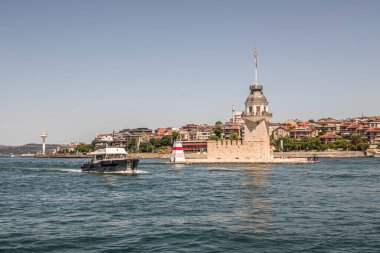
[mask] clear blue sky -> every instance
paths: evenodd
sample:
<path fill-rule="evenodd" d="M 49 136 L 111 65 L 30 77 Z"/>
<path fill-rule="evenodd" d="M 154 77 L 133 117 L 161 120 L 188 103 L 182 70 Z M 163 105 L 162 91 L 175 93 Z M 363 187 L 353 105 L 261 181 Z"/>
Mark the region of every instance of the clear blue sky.
<path fill-rule="evenodd" d="M 290 1 L 231 1 L 215 0 L 135 1 L 23 0 L 1 0 L 0 5 L 0 123 L 0 144 L 21 144 L 40 141 L 39 135 L 42 130 L 48 130 L 48 143 L 67 143 L 71 141 L 89 141 L 95 134 L 130 127 L 177 127 L 187 123 L 213 123 L 218 120 L 228 121 L 232 103 L 242 110 L 249 91 L 249 85 L 254 81 L 253 44 L 257 45 L 259 57 L 259 80 L 263 86 L 276 122 L 291 118 L 308 119 L 328 116 L 343 118 L 351 116 L 380 114 L 380 60 L 380 1 L 351 0 Z"/>

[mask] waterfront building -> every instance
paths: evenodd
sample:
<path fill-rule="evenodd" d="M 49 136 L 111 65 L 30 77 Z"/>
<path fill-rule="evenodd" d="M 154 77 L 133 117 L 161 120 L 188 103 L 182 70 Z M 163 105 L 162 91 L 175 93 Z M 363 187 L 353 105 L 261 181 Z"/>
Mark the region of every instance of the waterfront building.
<path fill-rule="evenodd" d="M 366 121 L 363 123 L 369 126 L 376 127 L 380 127 L 380 116 L 374 116 L 376 117 L 372 117 L 370 118 Z"/>
<path fill-rule="evenodd" d="M 153 130 L 148 128 L 135 128 L 133 129 L 129 129 L 129 133 L 134 136 L 140 136 L 143 140 L 148 141 L 149 141 L 152 135 Z"/>
<path fill-rule="evenodd" d="M 321 133 L 334 132 L 340 132 L 340 126 L 342 125 L 343 121 L 332 118 L 321 118 L 323 119 L 319 119 L 314 123 L 318 125 L 318 128 Z"/>
<path fill-rule="evenodd" d="M 124 131 L 123 133 L 119 132 L 117 133 L 113 132 L 112 134 L 100 134 L 96 135 L 96 136 L 92 142 L 94 145 L 96 150 L 99 149 L 107 147 L 126 147 L 127 143 L 127 141 Z"/>
<path fill-rule="evenodd" d="M 318 136 L 318 132 L 317 132 L 313 129 L 312 129 L 305 127 L 296 127 L 298 128 L 291 129 L 289 132 L 289 136 L 292 138 L 299 140 L 303 138 L 304 137 L 314 137 Z"/>
<path fill-rule="evenodd" d="M 207 141 L 212 134 L 213 133 L 212 129 L 199 129 L 199 130 L 195 132 L 195 139 L 193 140 L 202 141 Z"/>
<path fill-rule="evenodd" d="M 197 124 L 187 124 L 184 126 L 182 126 L 182 129 L 187 131 L 190 132 L 196 130 L 198 130 L 198 128 L 201 127 Z"/>
<path fill-rule="evenodd" d="M 277 140 L 281 138 L 288 137 L 290 136 L 290 130 L 287 128 L 283 126 L 280 126 L 276 128 L 272 131 L 271 137 L 272 136 L 274 140 Z"/>
<path fill-rule="evenodd" d="M 202 153 L 207 152 L 207 141 L 182 141 L 182 144 L 184 152 L 189 153 Z"/>
<path fill-rule="evenodd" d="M 154 138 L 162 138 L 163 136 L 172 135 L 174 131 L 170 128 L 157 128 L 154 133 Z"/>
<path fill-rule="evenodd" d="M 373 144 L 380 145 L 380 128 L 376 127 L 370 127 L 372 128 L 368 129 L 367 134 L 367 138 L 369 142 L 369 143 Z"/>
<path fill-rule="evenodd" d="M 364 138 L 368 137 L 367 136 L 367 131 L 370 127 L 366 125 L 359 123 L 348 122 L 343 124 L 342 124 L 340 128 L 341 132 L 342 137 L 343 136 L 358 135 Z"/>
<path fill-rule="evenodd" d="M 338 135 L 334 132 L 330 132 L 326 133 L 320 136 L 320 138 L 322 142 L 322 143 L 326 144 L 330 142 L 337 142 L 335 141 L 343 139 L 343 137 L 339 135 Z"/>
<path fill-rule="evenodd" d="M 179 131 L 180 139 L 183 141 L 188 141 L 190 136 L 188 131 L 183 129 L 180 129 Z"/>
<path fill-rule="evenodd" d="M 237 138 L 240 139 L 242 138 L 242 124 L 238 122 L 226 122 L 223 127 L 223 135 L 225 139 L 229 139 L 230 135 L 235 134 L 239 137 Z"/>
<path fill-rule="evenodd" d="M 213 132 L 213 126 L 206 124 L 187 124 L 180 129 L 181 138 L 182 140 L 197 141 L 207 141 L 212 134 Z"/>

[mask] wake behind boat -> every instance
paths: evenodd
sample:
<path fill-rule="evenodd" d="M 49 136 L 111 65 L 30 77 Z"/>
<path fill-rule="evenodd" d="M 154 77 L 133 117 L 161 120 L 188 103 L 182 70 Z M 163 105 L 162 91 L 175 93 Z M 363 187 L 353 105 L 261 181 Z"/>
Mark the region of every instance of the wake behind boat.
<path fill-rule="evenodd" d="M 110 172 L 125 171 L 129 170 L 134 171 L 138 167 L 139 159 L 127 159 L 127 153 L 124 148 L 106 147 L 107 148 L 97 150 L 89 154 L 94 157 L 88 162 L 84 163 L 81 167 L 82 171 L 93 172 Z"/>

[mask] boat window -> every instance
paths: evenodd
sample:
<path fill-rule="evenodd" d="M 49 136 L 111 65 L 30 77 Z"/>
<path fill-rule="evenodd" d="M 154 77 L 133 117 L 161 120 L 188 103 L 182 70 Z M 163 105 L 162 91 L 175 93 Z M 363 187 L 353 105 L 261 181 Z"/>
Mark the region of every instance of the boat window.
<path fill-rule="evenodd" d="M 94 157 L 96 158 L 94 159 L 99 160 L 103 160 L 104 159 L 104 155 L 98 155 Z"/>

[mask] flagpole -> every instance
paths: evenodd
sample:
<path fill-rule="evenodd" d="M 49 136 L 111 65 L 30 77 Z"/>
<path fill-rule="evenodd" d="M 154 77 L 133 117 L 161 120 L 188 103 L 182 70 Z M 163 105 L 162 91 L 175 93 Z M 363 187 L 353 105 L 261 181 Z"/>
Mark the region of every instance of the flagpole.
<path fill-rule="evenodd" d="M 258 81 L 258 66 L 257 57 L 257 53 L 256 44 L 254 50 L 255 67 L 255 83 L 259 82 Z"/>

